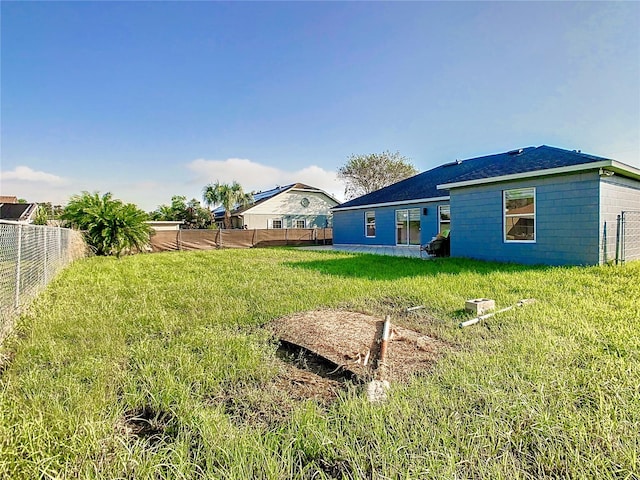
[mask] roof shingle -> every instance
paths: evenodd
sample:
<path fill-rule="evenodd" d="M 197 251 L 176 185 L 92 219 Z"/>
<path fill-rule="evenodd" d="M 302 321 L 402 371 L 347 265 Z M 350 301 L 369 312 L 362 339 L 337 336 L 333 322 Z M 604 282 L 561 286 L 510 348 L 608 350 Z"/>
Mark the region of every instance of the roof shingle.
<path fill-rule="evenodd" d="M 602 161 L 608 159 L 584 153 L 544 145 L 537 147 L 529 147 L 445 164 L 376 191 L 346 202 L 336 207 L 337 209 L 386 203 L 438 198 L 448 195 L 448 190 L 438 189 L 438 185 L 496 177 L 578 165 Z"/>

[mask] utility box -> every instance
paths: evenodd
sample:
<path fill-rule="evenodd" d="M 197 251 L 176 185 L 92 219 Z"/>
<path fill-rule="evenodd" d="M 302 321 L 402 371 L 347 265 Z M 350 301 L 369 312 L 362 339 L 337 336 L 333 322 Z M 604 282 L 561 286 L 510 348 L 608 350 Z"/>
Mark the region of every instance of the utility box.
<path fill-rule="evenodd" d="M 491 299 L 481 298 L 476 299 L 467 300 L 465 304 L 465 310 L 479 316 L 484 314 L 495 309 L 495 301 Z"/>

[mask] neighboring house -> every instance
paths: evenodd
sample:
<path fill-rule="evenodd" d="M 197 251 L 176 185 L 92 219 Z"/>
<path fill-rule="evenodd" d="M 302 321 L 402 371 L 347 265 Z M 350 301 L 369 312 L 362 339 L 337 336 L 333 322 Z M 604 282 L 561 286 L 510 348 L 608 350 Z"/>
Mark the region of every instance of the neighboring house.
<path fill-rule="evenodd" d="M 583 153 L 546 146 L 540 146 L 448 163 L 392 185 L 334 207 L 334 245 L 403 245 L 408 247 L 426 244 L 439 232 L 451 230 L 451 256 L 530 264 L 568 265 L 573 264 L 591 265 L 605 262 L 615 257 L 617 216 L 623 211 L 640 211 L 640 169 L 612 160 Z"/>
<path fill-rule="evenodd" d="M 234 209 L 231 213 L 233 228 L 262 229 L 319 228 L 330 227 L 332 223 L 331 208 L 336 206 L 340 203 L 329 194 L 317 188 L 299 183 L 279 187 L 266 191 L 253 194 L 254 202 L 247 206 Z M 225 209 L 220 207 L 213 211 L 216 223 L 222 228 Z"/>
<path fill-rule="evenodd" d="M 24 223 L 32 223 L 34 219 L 37 210 L 38 204 L 34 203 L 24 203 L 2 202 L 0 205 L 0 220 L 13 221 Z M 2 199 L 15 199 L 15 197 L 2 197 Z"/>
<path fill-rule="evenodd" d="M 180 226 L 184 224 L 184 221 L 146 221 L 145 223 L 149 225 L 153 230 L 158 231 L 176 231 L 180 229 Z"/>

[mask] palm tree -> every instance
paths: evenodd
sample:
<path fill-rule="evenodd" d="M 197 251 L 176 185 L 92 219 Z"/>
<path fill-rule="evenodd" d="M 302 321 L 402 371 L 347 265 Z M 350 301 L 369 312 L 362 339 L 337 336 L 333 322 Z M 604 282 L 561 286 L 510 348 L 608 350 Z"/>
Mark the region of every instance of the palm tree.
<path fill-rule="evenodd" d="M 148 218 L 147 214 L 132 204 L 126 204 L 117 199 L 113 199 L 111 192 L 100 196 L 98 192 L 90 193 L 85 191 L 81 194 L 72 196 L 61 217 L 74 227 L 84 231 L 87 242 L 95 251 L 99 255 L 115 255 L 119 257 L 123 252 L 141 251 L 148 244 L 150 227 L 145 222 Z"/>
<path fill-rule="evenodd" d="M 224 228 L 231 228 L 231 212 L 233 209 L 248 205 L 254 202 L 252 193 L 245 193 L 239 183 L 235 181 L 231 184 L 222 184 L 216 180 L 216 183 L 205 186 L 203 190 L 203 201 L 209 207 L 217 205 L 223 206 L 225 210 L 224 215 Z"/>

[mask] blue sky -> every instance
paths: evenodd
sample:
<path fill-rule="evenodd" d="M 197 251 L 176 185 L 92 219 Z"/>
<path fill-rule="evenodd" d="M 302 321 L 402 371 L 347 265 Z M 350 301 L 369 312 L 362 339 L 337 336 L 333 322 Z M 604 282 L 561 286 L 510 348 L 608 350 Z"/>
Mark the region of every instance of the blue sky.
<path fill-rule="evenodd" d="M 392 150 L 407 156 L 421 172 L 445 162 L 540 144 L 580 150 L 640 167 L 640 3 L 428 2 L 367 3 L 363 2 L 2 2 L 1 7 L 1 194 L 64 204 L 70 195 L 84 190 L 106 192 L 151 211 L 177 194 L 200 199 L 202 187 L 210 182 L 238 180 L 247 190 L 263 190 L 298 181 L 320 187 L 341 198 L 344 186 L 334 176 L 350 155 Z"/>

